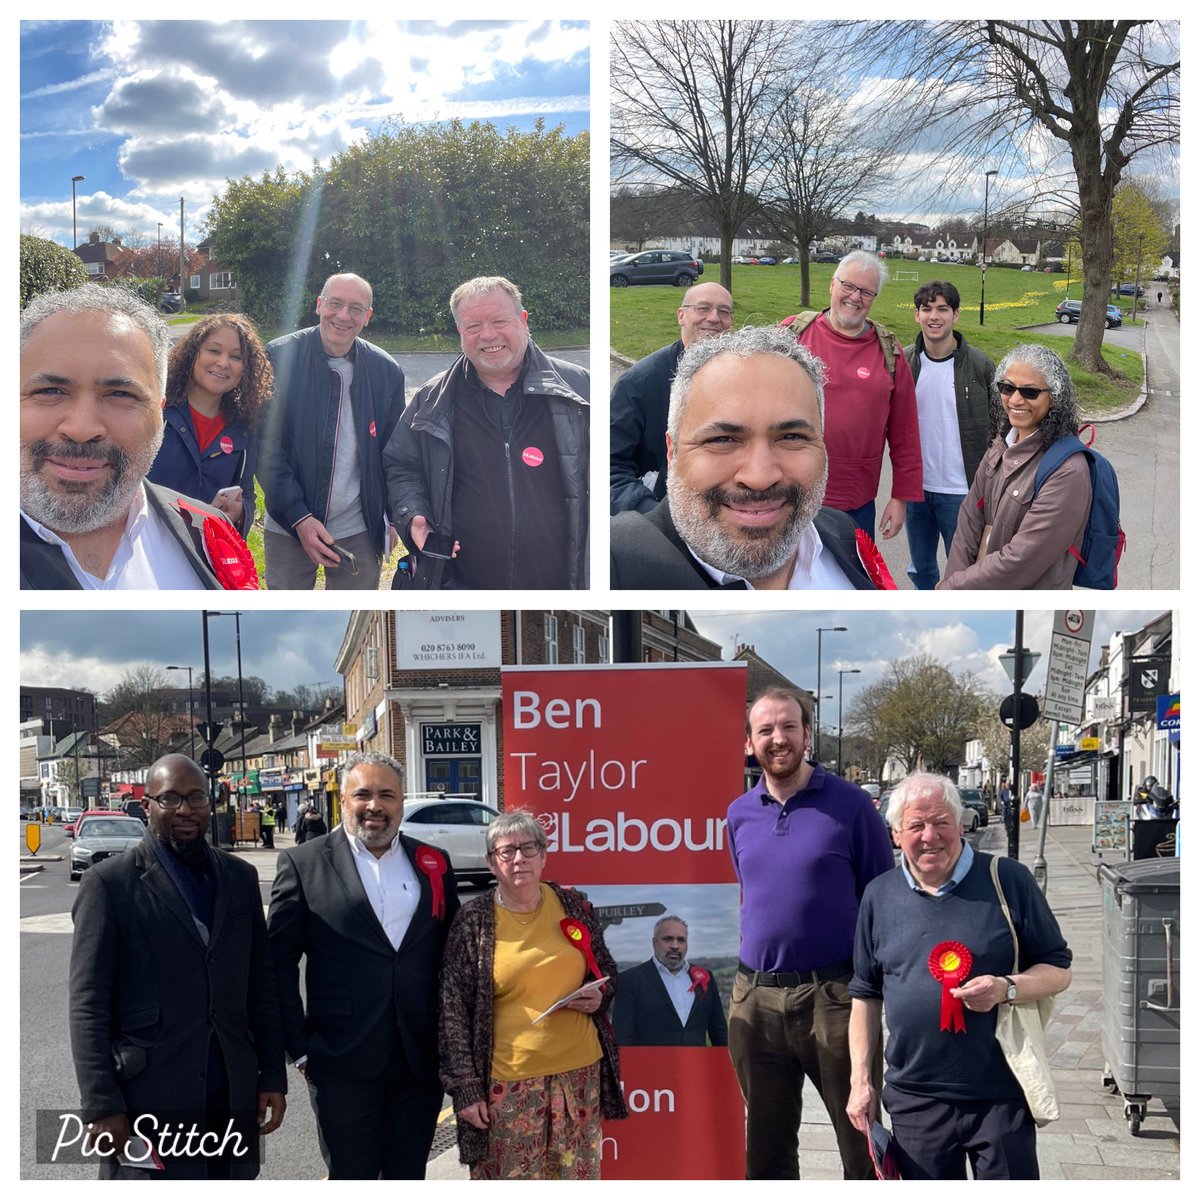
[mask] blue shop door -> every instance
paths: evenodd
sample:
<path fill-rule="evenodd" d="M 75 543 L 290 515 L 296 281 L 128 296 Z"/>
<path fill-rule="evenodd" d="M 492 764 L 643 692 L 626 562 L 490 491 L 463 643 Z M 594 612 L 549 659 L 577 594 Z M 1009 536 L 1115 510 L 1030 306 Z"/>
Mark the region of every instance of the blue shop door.
<path fill-rule="evenodd" d="M 426 759 L 426 791 L 457 795 L 468 795 L 482 799 L 482 759 L 478 757 Z"/>

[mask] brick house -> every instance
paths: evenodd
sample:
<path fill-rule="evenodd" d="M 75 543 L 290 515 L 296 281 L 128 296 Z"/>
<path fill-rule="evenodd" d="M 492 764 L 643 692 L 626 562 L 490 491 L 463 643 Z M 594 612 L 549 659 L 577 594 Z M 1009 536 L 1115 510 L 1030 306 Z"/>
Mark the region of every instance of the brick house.
<path fill-rule="evenodd" d="M 198 269 L 189 276 L 187 287 L 188 293 L 196 293 L 202 301 L 211 301 L 224 306 L 230 311 L 238 311 L 241 299 L 232 270 L 221 266 L 218 260 L 211 255 L 211 243 L 206 239 L 196 247 L 203 259 Z"/>

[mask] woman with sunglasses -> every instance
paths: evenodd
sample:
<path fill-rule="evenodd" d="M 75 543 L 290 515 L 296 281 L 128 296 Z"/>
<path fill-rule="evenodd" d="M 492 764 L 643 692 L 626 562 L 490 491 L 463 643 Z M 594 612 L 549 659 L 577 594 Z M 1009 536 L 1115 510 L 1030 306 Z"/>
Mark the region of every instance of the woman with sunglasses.
<path fill-rule="evenodd" d="M 1024 344 L 1013 348 L 997 366 L 989 410 L 990 444 L 961 509 L 941 589 L 1071 589 L 1078 560 L 1071 549 L 1080 545 L 1090 514 L 1092 495 L 1089 466 L 1083 453 L 1073 455 L 1048 477 L 1035 497 L 1033 488 L 1038 465 L 1047 448 L 1060 437 L 1077 434 L 1079 417 L 1074 387 L 1061 357 L 1043 346 Z"/>
<path fill-rule="evenodd" d="M 204 316 L 173 347 L 169 358 L 164 417 L 164 439 L 149 475 L 151 481 L 218 507 L 246 536 L 255 513 L 254 474 L 257 462 L 259 421 L 272 389 L 273 371 L 252 321 L 238 313 Z"/>
<path fill-rule="evenodd" d="M 620 1088 L 618 1052 L 607 1013 L 613 998 L 616 969 L 590 905 L 579 893 L 542 880 L 547 844 L 545 832 L 531 814 L 521 810 L 501 815 L 487 827 L 487 860 L 498 887 L 463 906 L 454 919 L 443 959 L 439 1043 L 442 1081 L 456 1111 L 460 1159 L 470 1166 L 471 1179 L 599 1179 L 601 1119 L 627 1116 Z"/>

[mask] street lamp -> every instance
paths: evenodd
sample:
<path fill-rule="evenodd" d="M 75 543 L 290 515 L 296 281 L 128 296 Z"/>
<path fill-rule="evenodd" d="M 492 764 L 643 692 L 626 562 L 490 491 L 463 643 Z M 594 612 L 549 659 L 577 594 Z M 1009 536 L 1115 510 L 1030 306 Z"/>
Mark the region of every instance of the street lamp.
<path fill-rule="evenodd" d="M 72 207 L 73 229 L 73 239 L 72 252 L 76 249 L 78 245 L 76 214 L 76 183 L 86 180 L 84 175 L 74 175 L 71 180 L 72 186 Z"/>
<path fill-rule="evenodd" d="M 861 669 L 838 669 L 839 683 L 838 699 L 839 703 L 838 712 L 838 740 L 837 773 L 840 779 L 843 769 L 842 750 L 843 731 L 842 724 L 843 692 L 843 675 L 848 674 L 856 674 L 861 673 Z"/>
<path fill-rule="evenodd" d="M 1141 232 L 1138 236 L 1138 253 L 1135 277 L 1131 323 L 1136 323 L 1140 285 L 1140 274 L 1142 262 L 1142 250 L 1145 234 Z"/>
<path fill-rule="evenodd" d="M 169 666 L 164 669 L 168 671 L 186 671 L 188 675 L 188 692 L 189 700 L 188 707 L 189 725 L 191 737 L 190 741 L 191 747 L 191 757 L 195 762 L 195 727 L 193 701 L 192 678 L 193 667 L 187 666 Z"/>
<path fill-rule="evenodd" d="M 818 639 L 817 664 L 817 684 L 816 711 L 814 715 L 814 747 L 813 756 L 819 763 L 820 759 L 820 712 L 821 690 L 821 656 L 822 636 L 824 632 L 848 632 L 848 627 L 818 627 L 816 630 Z"/>
<path fill-rule="evenodd" d="M 246 726 L 244 702 L 240 631 L 240 611 L 214 611 L 209 615 L 216 616 L 233 616 L 235 620 L 235 628 L 239 707 L 239 718 L 241 738 L 241 774 L 242 786 L 239 790 L 239 795 L 244 791 L 247 779 L 245 746 Z"/>
<path fill-rule="evenodd" d="M 981 295 L 979 317 L 980 326 L 984 325 L 985 292 L 987 263 L 986 256 L 986 247 L 988 236 L 988 199 L 990 178 L 998 173 L 997 169 L 985 172 L 985 202 L 983 232 L 983 243 L 981 251 Z"/>

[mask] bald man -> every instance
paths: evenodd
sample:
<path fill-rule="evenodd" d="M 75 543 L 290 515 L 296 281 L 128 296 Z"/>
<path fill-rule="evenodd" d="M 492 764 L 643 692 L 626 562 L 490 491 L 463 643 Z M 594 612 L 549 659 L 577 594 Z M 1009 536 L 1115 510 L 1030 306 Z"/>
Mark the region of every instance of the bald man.
<path fill-rule="evenodd" d="M 373 299 L 371 284 L 355 274 L 337 274 L 327 280 L 316 303 L 319 324 L 272 341 L 266 348 L 274 370 L 274 391 L 262 429 L 258 475 L 266 503 L 264 547 L 268 589 L 313 589 L 318 567 L 324 567 L 326 590 L 376 590 L 382 561 L 394 544 L 381 452 L 405 407 L 404 373 L 390 355 L 359 336 L 371 319 Z"/>
<path fill-rule="evenodd" d="M 680 338 L 636 363 L 625 372 L 613 387 L 610 410 L 610 514 L 626 511 L 649 512 L 666 493 L 666 433 L 670 388 L 683 350 L 707 338 L 724 333 L 733 326 L 733 298 L 719 283 L 702 283 L 689 288 L 677 312 Z"/>

